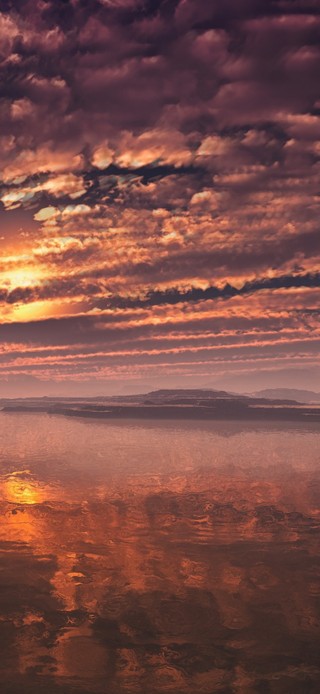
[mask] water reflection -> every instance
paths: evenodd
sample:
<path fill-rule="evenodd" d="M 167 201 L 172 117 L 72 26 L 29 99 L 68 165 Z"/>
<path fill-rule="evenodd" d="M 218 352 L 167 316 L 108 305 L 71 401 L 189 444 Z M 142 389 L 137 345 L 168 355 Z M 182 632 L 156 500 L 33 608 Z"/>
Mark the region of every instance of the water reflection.
<path fill-rule="evenodd" d="M 43 499 L 40 486 L 37 480 L 29 480 L 30 471 L 16 471 L 3 480 L 2 487 L 3 495 L 4 499 L 14 503 L 30 505 L 40 503 Z"/>
<path fill-rule="evenodd" d="M 151 425 L 68 422 L 56 417 L 0 416 L 0 432 L 8 444 L 1 450 L 0 603 L 0 647 L 1 692 L 15 694 L 29 692 L 110 694 L 174 692 L 180 694 L 223 692 L 289 694 L 318 691 L 320 676 L 318 664 L 317 619 L 318 576 L 319 436 L 315 427 L 295 429 L 235 427 L 234 432 L 226 423 L 227 436 L 219 427 L 165 423 Z"/>

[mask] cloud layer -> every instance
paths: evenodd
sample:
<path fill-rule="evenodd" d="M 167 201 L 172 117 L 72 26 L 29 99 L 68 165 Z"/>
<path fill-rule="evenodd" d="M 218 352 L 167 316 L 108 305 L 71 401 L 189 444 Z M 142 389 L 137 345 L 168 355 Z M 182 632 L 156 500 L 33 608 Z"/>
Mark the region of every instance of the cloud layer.
<path fill-rule="evenodd" d="M 62 385 L 61 389 L 80 382 L 107 392 L 116 381 L 138 388 L 146 384 L 215 382 L 231 378 L 252 381 L 263 373 L 288 385 L 298 368 L 304 385 L 320 370 L 317 353 L 319 289 L 320 94 L 318 77 L 320 64 L 320 18 L 314 1 L 225 0 L 207 3 L 194 0 L 134 0 L 55 3 L 51 0 L 3 2 L 0 17 L 0 77 L 4 88 L 0 102 L 0 195 L 1 261 L 0 284 L 1 331 L 0 368 L 4 379 L 31 378 Z"/>

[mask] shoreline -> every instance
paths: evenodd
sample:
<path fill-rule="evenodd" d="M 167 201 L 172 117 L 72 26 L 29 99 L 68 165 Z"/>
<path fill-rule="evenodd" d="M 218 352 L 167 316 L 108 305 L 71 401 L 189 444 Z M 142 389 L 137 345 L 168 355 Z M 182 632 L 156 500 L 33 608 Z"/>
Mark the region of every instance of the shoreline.
<path fill-rule="evenodd" d="M 297 407 L 279 406 L 259 406 L 235 403 L 227 403 L 216 402 L 213 406 L 201 405 L 110 405 L 103 407 L 97 407 L 84 405 L 76 407 L 51 405 L 4 405 L 0 411 L 6 414 L 14 413 L 29 414 L 43 414 L 94 419 L 122 419 L 126 418 L 147 419 L 159 419 L 196 420 L 213 421 L 217 420 L 250 421 L 280 421 L 305 422 L 311 423 L 320 422 L 320 409 L 316 407 L 304 406 Z"/>

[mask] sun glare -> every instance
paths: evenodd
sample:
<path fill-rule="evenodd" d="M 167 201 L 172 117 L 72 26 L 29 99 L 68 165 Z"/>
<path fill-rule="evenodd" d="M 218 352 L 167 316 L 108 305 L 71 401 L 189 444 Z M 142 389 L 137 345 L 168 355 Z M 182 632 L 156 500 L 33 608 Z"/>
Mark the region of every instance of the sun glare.
<path fill-rule="evenodd" d="M 18 287 L 23 287 L 34 286 L 38 284 L 41 279 L 41 274 L 39 270 L 35 268 L 23 268 L 19 269 L 15 269 L 9 272 L 2 273 L 1 277 L 2 283 L 8 286 L 11 290 Z"/>

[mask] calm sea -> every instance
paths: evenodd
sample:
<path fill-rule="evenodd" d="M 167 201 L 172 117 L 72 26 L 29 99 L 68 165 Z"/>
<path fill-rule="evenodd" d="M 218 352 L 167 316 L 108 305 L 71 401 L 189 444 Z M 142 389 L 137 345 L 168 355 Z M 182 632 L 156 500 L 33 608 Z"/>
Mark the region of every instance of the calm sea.
<path fill-rule="evenodd" d="M 0 414 L 0 660 L 1 694 L 82 694 L 212 694 L 216 692 L 226 694 L 306 694 L 320 691 L 319 646 L 319 567 L 320 433 L 318 425 L 262 424 L 227 422 L 136 421 L 98 421 L 45 415 Z"/>

